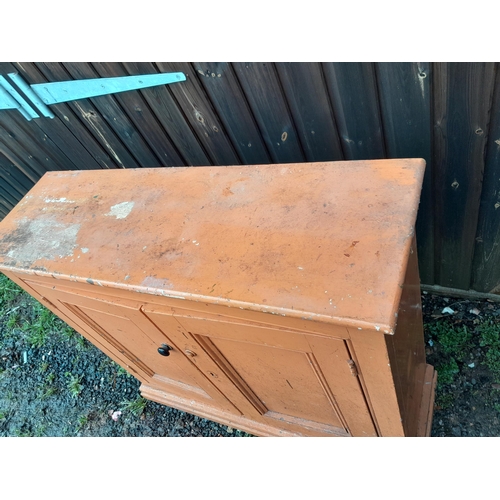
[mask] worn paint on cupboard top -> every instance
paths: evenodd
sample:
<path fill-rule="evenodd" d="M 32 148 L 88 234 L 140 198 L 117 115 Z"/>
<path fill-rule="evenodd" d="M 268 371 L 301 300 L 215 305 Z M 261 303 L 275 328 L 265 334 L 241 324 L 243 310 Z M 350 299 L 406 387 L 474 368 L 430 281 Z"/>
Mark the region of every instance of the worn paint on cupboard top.
<path fill-rule="evenodd" d="M 402 159 L 245 166 L 164 168 L 86 171 L 48 172 L 0 224 L 0 270 L 22 269 L 29 273 L 66 278 L 102 286 L 110 285 L 187 300 L 195 300 L 391 333 L 395 327 L 397 308 L 414 230 L 425 162 L 417 159 Z"/>

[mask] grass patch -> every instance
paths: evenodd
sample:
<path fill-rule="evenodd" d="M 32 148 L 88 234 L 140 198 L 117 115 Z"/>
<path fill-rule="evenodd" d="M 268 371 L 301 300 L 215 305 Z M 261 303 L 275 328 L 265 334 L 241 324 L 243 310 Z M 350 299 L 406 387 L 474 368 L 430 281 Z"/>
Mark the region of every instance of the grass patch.
<path fill-rule="evenodd" d="M 486 347 L 487 349 L 485 356 L 484 364 L 489 368 L 494 378 L 495 382 L 500 383 L 500 325 L 492 322 L 480 324 L 478 330 L 480 338 L 479 342 L 481 347 Z"/>
<path fill-rule="evenodd" d="M 81 377 L 75 376 L 70 373 L 71 372 L 66 372 L 65 374 L 68 378 L 67 387 L 70 393 L 73 398 L 77 398 L 83 389 L 83 387 L 80 383 L 81 381 Z"/>
<path fill-rule="evenodd" d="M 432 339 L 439 344 L 442 350 L 443 354 L 452 356 L 459 361 L 463 361 L 468 351 L 467 347 L 472 337 L 471 333 L 465 325 L 458 326 L 458 327 L 447 322 L 437 322 L 426 327 Z"/>
<path fill-rule="evenodd" d="M 438 374 L 438 385 L 448 385 L 452 384 L 456 375 L 460 372 L 459 367 L 455 359 L 456 358 L 451 357 L 449 361 L 441 364 L 436 367 Z"/>
<path fill-rule="evenodd" d="M 140 397 L 135 400 L 131 401 L 126 401 L 122 402 L 121 407 L 122 410 L 127 411 L 131 413 L 135 416 L 140 416 L 143 412 L 147 403 L 147 400 L 141 397 Z"/>

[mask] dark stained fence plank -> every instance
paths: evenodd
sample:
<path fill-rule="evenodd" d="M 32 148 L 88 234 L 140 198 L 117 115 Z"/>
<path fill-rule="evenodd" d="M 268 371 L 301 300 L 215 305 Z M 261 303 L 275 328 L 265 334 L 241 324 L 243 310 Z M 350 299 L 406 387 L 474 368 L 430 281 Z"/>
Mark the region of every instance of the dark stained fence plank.
<path fill-rule="evenodd" d="M 24 195 L 27 191 L 33 187 L 35 183 L 27 176 L 11 161 L 4 155 L 0 152 L 0 172 L 3 177 L 11 179 L 15 182 L 16 188 L 20 193 Z"/>
<path fill-rule="evenodd" d="M 385 152 L 380 115 L 376 77 L 373 63 L 323 63 L 323 68 L 327 84 L 345 158 L 349 160 L 376 159 L 385 158 Z"/>
<path fill-rule="evenodd" d="M 46 171 L 31 154 L 25 151 L 12 137 L 7 131 L 0 126 L 0 153 L 6 157 L 24 173 L 29 179 L 35 183 L 43 176 Z"/>
<path fill-rule="evenodd" d="M 290 114 L 276 70 L 274 63 L 256 63 L 247 62 L 243 63 L 233 63 L 237 76 L 247 98 L 271 156 L 275 163 L 286 163 L 301 162 L 305 159 L 292 118 Z"/>
<path fill-rule="evenodd" d="M 465 289 L 470 287 L 472 261 L 478 218 L 484 163 L 484 155 L 490 108 L 494 85 L 495 68 L 493 63 L 435 63 L 433 69 L 434 109 L 434 158 L 435 216 L 435 243 L 436 283 L 442 286 Z"/>
<path fill-rule="evenodd" d="M 101 168 L 100 166 L 80 142 L 73 135 L 59 118 L 50 119 L 43 117 L 30 121 L 30 127 L 38 127 L 43 135 L 45 136 L 59 148 L 74 166 L 73 168 L 84 170 L 87 169 L 96 169 Z M 39 73 L 36 68 L 32 63 L 14 63 L 16 70 L 28 83 L 34 83 L 32 76 Z M 30 74 L 27 73 L 26 69 L 31 69 Z M 67 164 L 66 169 L 72 168 Z"/>
<path fill-rule="evenodd" d="M 161 72 L 183 72 L 186 76 L 186 81 L 174 85 L 170 85 L 169 89 L 175 97 L 188 121 L 197 134 L 200 142 L 215 165 L 234 165 L 242 164 L 235 151 L 222 123 L 212 105 L 201 84 L 195 74 L 194 68 L 188 63 L 177 63 L 157 62 L 156 64 Z"/>
<path fill-rule="evenodd" d="M 120 139 L 129 152 L 141 167 L 155 167 L 160 166 L 160 161 L 151 150 L 133 123 L 122 109 L 114 95 L 104 95 L 89 99 L 93 104 L 100 114 L 107 122 L 109 126 Z M 77 62 L 67 62 L 62 64 L 74 80 L 81 80 L 99 78 L 99 74 L 95 70 L 89 63 Z"/>
<path fill-rule="evenodd" d="M 10 187 L 5 181 L 0 184 L 0 197 L 5 203 L 11 210 L 22 198 L 13 190 Z"/>
<path fill-rule="evenodd" d="M 102 116 L 89 99 L 83 99 L 69 102 L 63 106 L 69 106 L 91 134 L 104 148 L 114 161 L 118 168 L 132 168 L 139 167 L 139 165 Z M 37 66 L 44 75 L 49 81 L 67 81 L 72 79 L 63 66 L 59 63 L 48 62 L 50 63 L 36 63 Z M 51 109 L 64 105 L 61 104 L 51 105 Z"/>
<path fill-rule="evenodd" d="M 500 75 L 497 64 L 496 78 L 490 124 L 488 132 L 488 139 L 478 225 L 474 249 L 472 289 L 481 292 L 500 293 Z"/>
<path fill-rule="evenodd" d="M 430 93 L 431 67 L 430 63 L 377 63 L 376 67 L 383 126 L 387 156 L 391 158 L 423 158 L 427 161 L 416 227 L 420 276 L 421 281 L 427 284 L 434 284 L 434 231 L 432 169 L 431 122 L 431 98 Z"/>
<path fill-rule="evenodd" d="M 71 157 L 78 169 L 116 168 L 116 166 L 76 116 L 66 103 L 49 107 L 56 117 L 52 119 L 42 117 L 34 121 L 43 132 L 53 140 L 66 155 Z M 16 71 L 30 84 L 46 83 L 48 80 L 32 62 L 14 63 Z"/>
<path fill-rule="evenodd" d="M 325 84 L 321 65 L 315 62 L 305 63 L 276 63 L 276 67 L 292 114 L 307 161 L 328 161 L 343 160 L 343 155 L 334 118 Z"/>
<path fill-rule="evenodd" d="M 162 166 L 184 166 L 185 163 L 170 139 L 164 131 L 139 91 L 132 91 L 115 94 L 115 98 L 120 104 L 138 131 L 140 131 L 144 139 L 158 158 Z M 91 64 L 101 77 L 119 77 L 130 76 L 120 63 L 97 62 Z"/>
<path fill-rule="evenodd" d="M 77 169 L 77 167 L 71 158 L 71 152 L 67 151 L 70 156 L 67 156 L 44 132 L 38 125 L 35 120 L 27 121 L 19 112 L 10 112 L 10 116 L 4 113 L 0 114 L 0 125 L 14 136 L 18 142 L 28 146 L 40 163 L 44 166 L 45 170 L 68 170 Z"/>
<path fill-rule="evenodd" d="M 271 163 L 271 159 L 267 151 L 266 147 L 245 96 L 230 64 L 226 62 L 196 62 L 192 64 L 196 71 L 197 75 L 210 99 L 231 139 L 234 147 L 244 164 L 266 164 Z"/>
<path fill-rule="evenodd" d="M 6 168 L 0 163 L 0 184 L 4 184 L 9 186 L 8 189 L 13 191 L 15 196 L 19 195 L 22 198 L 30 188 L 26 188 L 25 185 L 19 182 L 19 176 L 20 172 L 16 169 L 14 174 Z"/>
<path fill-rule="evenodd" d="M 143 89 L 140 91 L 156 117 L 182 157 L 185 165 L 199 166 L 210 165 L 211 161 L 201 145 L 196 134 L 194 132 L 173 96 L 169 86 L 160 86 Z M 156 67 L 150 62 L 123 62 L 125 68 L 130 75 L 147 74 L 158 73 Z M 181 85 L 187 82 L 180 82 Z"/>

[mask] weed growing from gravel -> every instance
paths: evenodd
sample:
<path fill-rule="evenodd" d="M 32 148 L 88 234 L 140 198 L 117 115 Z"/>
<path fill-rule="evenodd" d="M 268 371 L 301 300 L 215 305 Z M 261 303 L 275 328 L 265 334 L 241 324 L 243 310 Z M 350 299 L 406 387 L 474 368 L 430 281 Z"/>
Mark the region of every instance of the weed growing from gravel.
<path fill-rule="evenodd" d="M 121 405 L 121 409 L 125 411 L 129 411 L 131 413 L 135 416 L 140 416 L 144 410 L 147 403 L 147 400 L 141 397 L 140 397 L 135 400 L 131 401 L 123 401 Z"/>
<path fill-rule="evenodd" d="M 452 356 L 448 362 L 437 366 L 438 376 L 439 383 L 443 385 L 449 385 L 453 383 L 455 376 L 460 372 L 457 362 Z"/>
<path fill-rule="evenodd" d="M 77 432 L 81 430 L 88 424 L 88 420 L 89 420 L 87 415 L 83 415 L 79 417 L 77 425 Z"/>
<path fill-rule="evenodd" d="M 0 310 L 13 301 L 22 291 L 20 287 L 0 272 Z"/>
<path fill-rule="evenodd" d="M 71 372 L 66 372 L 65 374 L 68 378 L 67 387 L 69 391 L 73 398 L 77 398 L 83 389 L 83 387 L 80 383 L 81 381 L 81 377 L 75 376 L 70 373 Z"/>

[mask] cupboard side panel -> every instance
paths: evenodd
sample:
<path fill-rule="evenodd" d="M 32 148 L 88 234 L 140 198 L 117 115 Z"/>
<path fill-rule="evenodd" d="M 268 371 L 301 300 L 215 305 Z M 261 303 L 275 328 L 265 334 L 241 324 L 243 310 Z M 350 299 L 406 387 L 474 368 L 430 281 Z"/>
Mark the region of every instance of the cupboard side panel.
<path fill-rule="evenodd" d="M 418 417 L 422 396 L 426 364 L 419 277 L 418 268 L 416 242 L 414 238 L 411 248 L 398 314 L 397 328 L 394 335 L 385 337 L 395 378 L 398 382 L 397 391 L 406 436 L 417 436 Z"/>
<path fill-rule="evenodd" d="M 385 339 L 385 334 L 372 331 L 349 329 L 351 337 L 351 344 L 354 350 L 357 363 L 357 369 L 366 390 L 366 396 L 374 413 L 374 418 L 382 436 L 401 437 L 405 435 L 401 419 L 401 415 L 396 393 L 395 383 Z"/>

